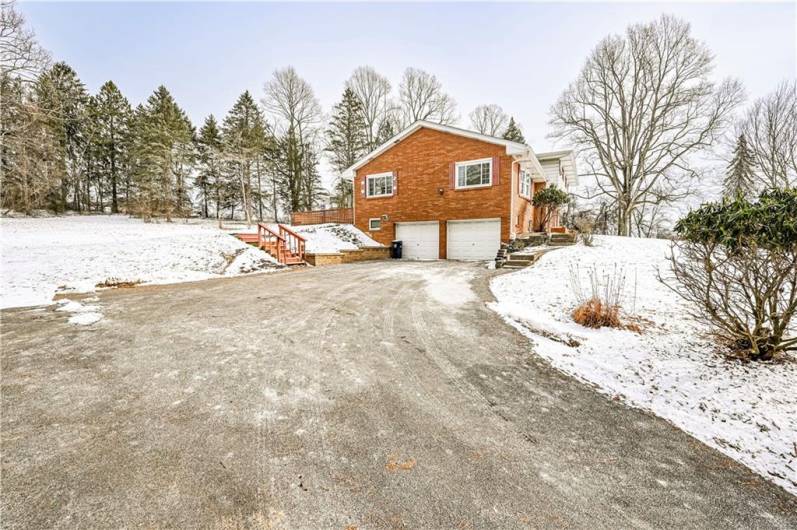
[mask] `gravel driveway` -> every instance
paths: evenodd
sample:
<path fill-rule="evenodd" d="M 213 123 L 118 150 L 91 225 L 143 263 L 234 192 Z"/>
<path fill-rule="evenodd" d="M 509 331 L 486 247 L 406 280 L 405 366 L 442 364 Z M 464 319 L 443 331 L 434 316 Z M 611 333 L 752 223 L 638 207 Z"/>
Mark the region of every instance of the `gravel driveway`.
<path fill-rule="evenodd" d="M 90 327 L 69 325 L 66 314 L 48 309 L 2 311 L 2 525 L 6 528 L 81 527 L 364 528 L 574 528 L 797 527 L 797 499 L 656 417 L 630 409 L 553 370 L 533 355 L 528 342 L 485 307 L 490 272 L 473 264 L 375 262 L 186 284 L 107 291 L 98 296 L 104 319 Z"/>

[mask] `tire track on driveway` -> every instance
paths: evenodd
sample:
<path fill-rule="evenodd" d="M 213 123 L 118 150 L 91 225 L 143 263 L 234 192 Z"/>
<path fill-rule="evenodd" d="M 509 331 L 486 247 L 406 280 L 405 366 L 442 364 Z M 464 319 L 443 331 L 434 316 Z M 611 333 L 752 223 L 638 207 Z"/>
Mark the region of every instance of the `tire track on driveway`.
<path fill-rule="evenodd" d="M 3 420 L 1 514 L 7 528 L 93 527 L 148 527 L 397 528 L 797 528 L 797 499 L 658 418 L 609 400 L 531 355 L 527 340 L 481 304 L 489 298 L 486 270 L 460 262 L 400 263 L 389 261 L 100 293 L 106 319 L 89 329 L 70 327 L 63 318 L 35 311 L 2 311 L 0 400 Z M 475 274 L 472 287 L 482 301 L 448 306 L 423 284 L 429 276 Z"/>

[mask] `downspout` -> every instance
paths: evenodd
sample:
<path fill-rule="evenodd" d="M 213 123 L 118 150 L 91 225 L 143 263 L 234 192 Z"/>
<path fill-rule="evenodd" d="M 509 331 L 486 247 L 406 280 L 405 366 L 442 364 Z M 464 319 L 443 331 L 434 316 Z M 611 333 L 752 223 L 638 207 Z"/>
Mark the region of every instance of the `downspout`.
<path fill-rule="evenodd" d="M 516 236 L 515 225 L 515 213 L 514 209 L 515 197 L 515 192 L 514 177 L 515 173 L 514 169 L 515 167 L 515 163 L 519 165 L 520 161 L 513 158 L 510 168 L 510 210 L 509 214 L 510 232 L 509 230 L 510 240 L 514 240 Z"/>

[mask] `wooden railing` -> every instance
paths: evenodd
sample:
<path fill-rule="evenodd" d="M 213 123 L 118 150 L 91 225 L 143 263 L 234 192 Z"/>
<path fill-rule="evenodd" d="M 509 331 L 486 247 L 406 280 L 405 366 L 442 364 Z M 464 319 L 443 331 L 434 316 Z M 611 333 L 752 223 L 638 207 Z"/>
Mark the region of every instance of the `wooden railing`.
<path fill-rule="evenodd" d="M 263 223 L 258 223 L 258 246 L 273 256 L 279 263 L 286 264 L 297 264 L 304 263 L 306 240 L 302 237 L 283 225 L 277 225 L 277 231 L 272 230 L 269 226 Z"/>
<path fill-rule="evenodd" d="M 279 235 L 284 241 L 288 259 L 297 259 L 302 263 L 304 260 L 306 239 L 296 233 L 280 223 L 279 228 Z"/>
<path fill-rule="evenodd" d="M 329 209 L 312 211 L 298 212 L 292 212 L 291 217 L 291 224 L 295 226 L 300 225 L 330 223 L 353 223 L 353 208 L 339 208 L 337 209 Z"/>

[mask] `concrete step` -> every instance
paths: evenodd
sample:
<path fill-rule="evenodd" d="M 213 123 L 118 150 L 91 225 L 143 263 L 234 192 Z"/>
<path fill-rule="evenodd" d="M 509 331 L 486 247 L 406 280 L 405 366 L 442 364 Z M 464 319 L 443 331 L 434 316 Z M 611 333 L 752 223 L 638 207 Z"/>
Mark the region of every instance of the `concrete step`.
<path fill-rule="evenodd" d="M 505 261 L 502 267 L 503 268 L 518 269 L 528 267 L 531 263 L 531 262 L 530 262 Z"/>
<path fill-rule="evenodd" d="M 511 254 L 508 258 L 509 261 L 520 262 L 531 262 L 536 261 L 537 257 L 535 254 Z"/>

